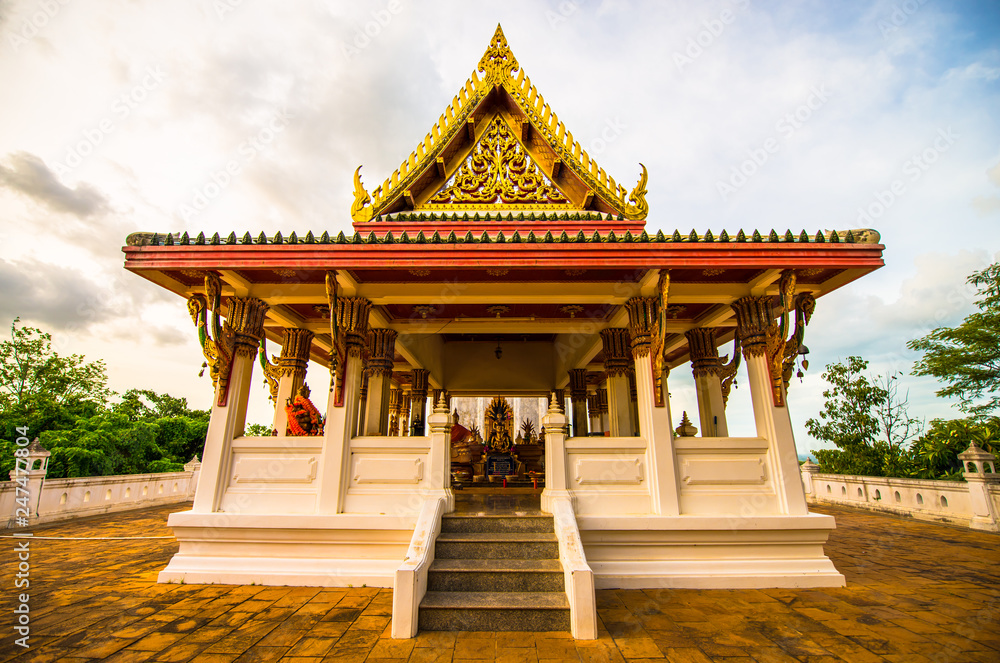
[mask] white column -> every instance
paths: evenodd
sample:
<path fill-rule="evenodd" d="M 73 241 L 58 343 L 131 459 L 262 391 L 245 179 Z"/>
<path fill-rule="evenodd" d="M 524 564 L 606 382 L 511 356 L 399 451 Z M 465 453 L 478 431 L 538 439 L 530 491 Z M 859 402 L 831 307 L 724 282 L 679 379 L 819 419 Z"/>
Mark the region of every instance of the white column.
<path fill-rule="evenodd" d="M 791 424 L 787 406 L 778 407 L 774 404 L 773 385 L 767 357 L 767 331 L 774 323 L 770 298 L 747 296 L 734 303 L 732 307 L 737 317 L 738 327 L 746 363 L 757 434 L 768 441 L 768 468 L 773 479 L 779 506 L 788 515 L 805 515 L 808 511 L 805 499 Z"/>
<path fill-rule="evenodd" d="M 662 380 L 661 387 L 664 391 L 664 407 L 656 408 L 657 396 L 652 370 L 652 344 L 659 307 L 657 298 L 651 297 L 633 297 L 626 304 L 629 314 L 629 326 L 631 341 L 630 354 L 633 359 L 633 372 L 636 391 L 636 415 L 639 433 L 647 442 L 647 463 L 650 485 L 651 506 L 654 514 L 673 516 L 679 514 L 679 486 L 676 469 L 669 401 L 666 396 L 666 379 Z"/>
<path fill-rule="evenodd" d="M 324 434 L 322 463 L 317 480 L 319 488 L 317 503 L 317 512 L 323 514 L 335 514 L 343 511 L 347 491 L 350 456 L 350 442 L 358 428 L 360 392 L 363 373 L 362 350 L 365 344 L 371 303 L 363 298 L 342 298 L 337 303 L 337 324 L 343 339 L 346 362 L 343 379 L 343 402 L 341 407 L 336 406 L 336 388 L 330 392 L 327 407 L 327 417 Z"/>
<path fill-rule="evenodd" d="M 342 512 L 347 490 L 350 456 L 350 442 L 357 427 L 356 417 L 358 412 L 362 366 L 359 347 L 359 355 L 348 354 L 344 380 L 344 398 L 342 407 L 335 407 L 336 391 L 330 391 L 327 407 L 327 418 L 325 426 L 322 468 L 318 477 L 319 491 L 317 503 L 318 513 L 333 514 Z"/>
<path fill-rule="evenodd" d="M 716 342 L 716 329 L 700 327 L 686 332 L 696 390 L 702 437 L 728 437 L 728 427 L 725 414 L 725 402 L 723 397 L 720 374 L 722 368 Z"/>
<path fill-rule="evenodd" d="M 230 298 L 229 309 L 229 322 L 236 334 L 235 345 L 228 351 L 232 353 L 231 367 L 228 373 L 228 387 L 223 405 L 219 405 L 222 395 L 222 379 L 217 386 L 203 453 L 201 473 L 192 511 L 198 513 L 210 513 L 216 511 L 229 483 L 232 441 L 236 437 L 242 435 L 245 427 L 248 399 L 253 367 L 260 337 L 263 333 L 263 319 L 269 305 L 258 299 Z"/>
<path fill-rule="evenodd" d="M 595 389 L 588 394 L 587 405 L 589 420 L 589 434 L 599 433 L 603 433 L 601 426 L 601 420 L 599 400 Z"/>
<path fill-rule="evenodd" d="M 572 423 L 573 429 L 572 433 L 574 437 L 584 437 L 588 435 L 589 431 L 587 407 L 587 386 L 586 369 L 573 369 L 569 371 L 570 383 L 570 393 L 572 405 Z"/>
<path fill-rule="evenodd" d="M 398 333 L 392 329 L 371 329 L 369 342 L 370 356 L 368 367 L 368 381 L 367 402 L 365 408 L 364 436 L 384 436 L 388 434 L 389 394 L 392 372 L 395 343 Z"/>
<path fill-rule="evenodd" d="M 643 356 L 636 356 L 635 363 L 639 424 L 642 437 L 646 440 L 652 505 L 655 513 L 659 515 L 679 515 L 679 487 L 673 443 L 673 433 L 666 379 L 663 380 L 664 399 L 665 407 L 659 408 L 655 407 L 655 397 L 650 355 L 648 353 Z"/>
<path fill-rule="evenodd" d="M 548 513 L 552 512 L 553 500 L 560 498 L 568 498 L 572 496 L 567 489 L 566 459 L 565 444 L 565 427 L 567 420 L 554 392 L 551 397 L 549 408 L 541 423 L 545 434 L 545 487 L 541 496 L 541 510 Z"/>
<path fill-rule="evenodd" d="M 448 411 L 448 407 L 442 396 L 438 402 L 433 412 L 428 418 L 427 422 L 431 439 L 429 459 L 429 463 L 433 486 L 432 491 L 445 497 L 447 502 L 445 512 L 452 512 L 454 508 L 454 495 L 451 488 L 451 476 L 450 439 L 452 424 L 452 419 Z"/>
<path fill-rule="evenodd" d="M 729 433 L 725 412 L 725 403 L 723 397 L 720 378 L 717 372 L 700 372 L 696 371 L 694 376 L 701 427 L 702 437 L 728 437 Z"/>
<path fill-rule="evenodd" d="M 797 453 L 787 406 L 777 408 L 772 401 L 771 380 L 765 356 L 745 356 L 757 434 L 769 442 L 768 460 L 774 479 L 779 501 L 789 515 L 805 515 L 807 511 L 799 469 Z"/>
<path fill-rule="evenodd" d="M 634 435 L 631 427 L 632 421 L 630 390 L 626 373 L 621 375 L 609 376 L 607 380 L 608 402 L 608 413 L 611 437 L 628 436 Z"/>
<path fill-rule="evenodd" d="M 636 435 L 633 429 L 633 413 L 628 372 L 631 366 L 631 359 L 629 331 L 624 328 L 608 328 L 601 331 L 605 369 L 607 373 L 607 385 L 610 433 L 612 437 Z"/>

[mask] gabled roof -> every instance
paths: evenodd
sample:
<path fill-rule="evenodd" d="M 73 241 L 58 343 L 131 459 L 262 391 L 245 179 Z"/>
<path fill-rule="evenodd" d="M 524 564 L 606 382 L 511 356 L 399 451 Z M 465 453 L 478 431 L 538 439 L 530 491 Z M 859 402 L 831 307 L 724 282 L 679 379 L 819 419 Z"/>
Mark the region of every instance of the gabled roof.
<path fill-rule="evenodd" d="M 498 214 L 522 211 L 591 211 L 630 221 L 643 221 L 648 213 L 646 194 L 647 173 L 644 165 L 636 185 L 630 192 L 605 173 L 573 137 L 521 69 L 499 26 L 472 76 L 419 145 L 392 175 L 370 194 L 361 183 L 360 165 L 355 173 L 355 199 L 351 211 L 356 229 L 370 222 L 389 220 L 391 215 L 413 212 L 477 212 Z"/>

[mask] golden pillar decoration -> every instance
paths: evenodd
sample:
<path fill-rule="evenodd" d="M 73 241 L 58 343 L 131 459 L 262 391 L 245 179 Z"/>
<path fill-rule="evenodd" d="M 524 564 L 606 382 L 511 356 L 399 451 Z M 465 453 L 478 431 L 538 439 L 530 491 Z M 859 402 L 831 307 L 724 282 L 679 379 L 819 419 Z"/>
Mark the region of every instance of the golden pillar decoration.
<path fill-rule="evenodd" d="M 426 400 L 428 395 L 429 381 L 429 371 L 426 369 L 413 369 L 412 376 L 412 381 L 410 415 L 410 426 L 411 434 L 415 429 L 417 435 L 422 435 L 425 430 L 424 412 L 426 407 Z"/>
<path fill-rule="evenodd" d="M 228 308 L 225 320 L 221 317 L 221 283 L 218 275 L 213 272 L 205 276 L 205 295 L 199 294 L 192 295 L 188 301 L 189 312 L 197 328 L 200 341 L 213 384 L 218 393 L 217 405 L 223 407 L 227 404 L 229 382 L 233 358 L 237 356 L 252 357 L 256 352 L 263 333 L 263 322 L 269 306 L 260 299 L 232 297 L 228 299 Z M 208 313 L 209 309 L 212 313 L 210 331 Z"/>
<path fill-rule="evenodd" d="M 746 296 L 739 299 L 731 305 L 737 320 L 737 332 L 744 356 L 748 359 L 752 357 L 765 355 L 767 350 L 768 327 L 774 325 L 772 314 L 771 298 L 767 296 Z"/>
<path fill-rule="evenodd" d="M 569 381 L 571 398 L 575 400 L 581 400 L 586 399 L 587 395 L 587 369 L 579 368 L 569 370 Z"/>
<path fill-rule="evenodd" d="M 582 437 L 588 435 L 589 427 L 587 415 L 587 370 L 582 368 L 569 370 L 570 393 L 572 404 L 572 414 L 573 436 Z"/>
<path fill-rule="evenodd" d="M 631 367 L 630 354 L 630 348 L 631 344 L 628 330 L 624 328 L 607 328 L 600 332 L 602 340 L 604 355 L 604 363 L 605 369 L 609 376 L 613 377 L 626 376 Z"/>
<path fill-rule="evenodd" d="M 233 340 L 236 356 L 252 357 L 256 354 L 260 340 L 264 333 L 263 324 L 269 305 L 257 298 L 249 298 L 231 297 L 228 302 L 227 323 L 233 331 Z"/>
<path fill-rule="evenodd" d="M 398 335 L 395 330 L 382 328 L 368 330 L 368 347 L 369 357 L 366 368 L 369 384 L 366 405 L 364 431 L 364 435 L 386 435 L 388 430 L 390 389 L 395 351 L 395 342 Z"/>
<path fill-rule="evenodd" d="M 716 332 L 716 328 L 695 328 L 686 332 L 694 379 L 702 434 L 709 437 L 728 437 L 728 424 L 725 417 L 726 399 L 722 386 L 723 360 L 718 354 Z"/>
<path fill-rule="evenodd" d="M 793 334 L 785 343 L 782 367 L 782 378 L 785 389 L 787 390 L 792 373 L 799 350 L 803 347 L 802 343 L 804 339 L 805 329 L 808 324 L 815 309 L 815 297 L 810 293 L 804 292 L 797 295 L 794 302 L 795 320 L 795 328 Z M 807 362 L 803 360 L 803 368 L 807 368 Z"/>
<path fill-rule="evenodd" d="M 643 357 L 649 355 L 654 336 L 657 334 L 659 324 L 658 319 L 658 302 L 656 297 L 633 297 L 626 302 L 629 318 L 629 328 L 631 339 L 631 351 L 633 357 Z"/>
<path fill-rule="evenodd" d="M 272 402 L 277 402 L 280 379 L 285 376 L 293 377 L 293 384 L 290 389 L 290 394 L 297 394 L 300 387 L 304 381 L 311 350 L 311 344 L 314 334 L 309 330 L 294 328 L 286 328 L 283 335 L 282 346 L 280 357 L 273 356 L 268 360 L 266 350 L 266 337 L 261 337 L 259 357 Z"/>
<path fill-rule="evenodd" d="M 721 371 L 721 359 L 718 354 L 716 343 L 716 328 L 695 328 L 684 333 L 688 343 L 693 374 L 696 378 L 703 375 L 718 375 Z"/>
<path fill-rule="evenodd" d="M 426 369 L 414 369 L 412 372 L 412 394 L 414 398 L 426 398 L 428 394 L 429 378 L 429 371 Z"/>
<path fill-rule="evenodd" d="M 395 330 L 384 328 L 369 329 L 368 336 L 368 342 L 369 358 L 367 364 L 367 370 L 370 376 L 382 376 L 391 377 L 395 353 L 395 344 L 398 334 Z"/>
<path fill-rule="evenodd" d="M 412 392 L 410 387 L 404 387 L 402 393 L 399 420 L 399 436 L 410 436 Z"/>
<path fill-rule="evenodd" d="M 629 331 L 624 328 L 608 328 L 601 331 L 603 345 L 605 370 L 607 374 L 609 416 L 609 428 L 613 437 L 634 435 L 634 422 L 632 402 L 630 391 L 629 378 L 634 372 L 634 364 L 631 356 Z"/>
<path fill-rule="evenodd" d="M 656 316 L 656 323 L 651 338 L 651 368 L 653 381 L 654 403 L 655 407 L 666 407 L 666 402 L 665 394 L 666 390 L 664 382 L 669 372 L 665 355 L 666 317 L 670 280 L 670 270 L 661 270 L 659 276 L 657 287 Z"/>
<path fill-rule="evenodd" d="M 728 356 L 721 358 L 721 362 L 725 365 L 720 369 L 721 386 L 724 404 L 728 405 L 728 400 L 732 387 L 736 386 L 736 377 L 741 361 L 742 356 L 740 344 L 740 338 L 738 334 L 734 337 L 734 345 L 732 359 L 727 363 Z"/>
<path fill-rule="evenodd" d="M 402 400 L 401 397 L 401 389 L 390 386 L 389 395 L 389 413 L 388 436 L 398 436 L 400 432 L 400 417 Z"/>
<path fill-rule="evenodd" d="M 795 297 L 796 278 L 794 270 L 784 270 L 778 284 L 780 304 L 779 321 L 775 323 L 771 297 L 743 297 L 732 305 L 738 324 L 737 332 L 745 357 L 765 356 L 768 368 L 774 405 L 782 408 L 785 404 L 786 370 L 789 375 L 804 336 L 804 332 L 815 306 L 815 299 L 811 293 L 804 292 Z M 795 328 L 790 338 L 786 339 L 790 325 L 790 314 L 795 311 Z"/>
<path fill-rule="evenodd" d="M 337 326 L 344 336 L 344 343 L 348 355 L 357 357 L 361 355 L 366 343 L 368 332 L 368 323 L 371 306 L 371 302 L 365 298 L 357 297 L 340 298 L 337 303 Z"/>

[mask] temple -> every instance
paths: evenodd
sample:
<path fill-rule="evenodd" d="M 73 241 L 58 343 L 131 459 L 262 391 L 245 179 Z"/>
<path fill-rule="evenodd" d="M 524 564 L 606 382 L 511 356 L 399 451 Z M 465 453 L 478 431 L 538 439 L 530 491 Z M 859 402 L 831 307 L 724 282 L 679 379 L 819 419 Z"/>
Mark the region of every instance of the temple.
<path fill-rule="evenodd" d="M 807 511 L 786 399 L 816 299 L 882 266 L 882 246 L 875 230 L 664 232 L 647 228 L 647 170 L 639 165 L 631 189 L 618 183 L 584 150 L 524 73 L 499 27 L 474 72 L 401 166 L 369 193 L 356 170 L 351 235 L 323 230 L 285 235 L 137 233 L 127 239 L 125 268 L 186 299 L 216 392 L 193 509 L 169 517 L 181 548 L 160 576 L 161 582 L 394 587 L 393 637 L 412 637 L 419 628 L 447 628 L 448 620 L 478 630 L 565 628 L 579 638 L 596 637 L 595 588 L 839 587 L 845 580 L 822 551 L 834 519 Z M 511 491 L 514 485 L 538 497 L 537 510 L 478 553 L 472 547 L 490 520 L 451 513 L 469 490 Z M 740 362 L 745 365 L 756 435 L 730 437 L 726 405 Z M 247 401 L 252 381 L 266 379 L 275 405 L 272 436 L 245 435 Z M 699 406 L 695 422 L 671 420 L 669 372 L 691 364 Z M 538 618 L 518 628 L 494 611 L 482 623 L 463 621 L 479 599 L 485 608 L 537 608 Z M 329 392 L 309 394 L 302 387 L 309 364 L 329 372 Z M 482 421 L 454 421 L 459 399 L 481 399 Z M 539 574 L 519 586 L 512 561 L 538 560 Z M 461 600 L 443 586 L 478 571 Z M 542 403 L 539 422 L 514 414 L 532 403 Z"/>

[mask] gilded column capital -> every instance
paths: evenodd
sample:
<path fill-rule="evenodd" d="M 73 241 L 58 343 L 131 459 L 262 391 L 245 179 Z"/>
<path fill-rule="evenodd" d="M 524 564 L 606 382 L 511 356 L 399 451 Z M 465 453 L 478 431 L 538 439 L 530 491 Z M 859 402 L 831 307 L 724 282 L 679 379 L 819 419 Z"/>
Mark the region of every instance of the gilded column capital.
<path fill-rule="evenodd" d="M 631 297 L 625 305 L 629 315 L 629 329 L 631 340 L 631 349 L 633 357 L 643 357 L 649 355 L 653 336 L 657 331 L 659 311 L 658 297 Z"/>
<path fill-rule="evenodd" d="M 344 334 L 348 356 L 360 357 L 365 344 L 368 331 L 371 302 L 367 299 L 361 297 L 337 298 L 337 326 Z"/>
<path fill-rule="evenodd" d="M 703 328 L 699 327 L 690 330 L 685 333 L 689 349 L 693 375 L 699 377 L 709 375 L 719 375 L 722 368 L 722 363 L 718 353 L 715 328 Z"/>
<path fill-rule="evenodd" d="M 251 298 L 231 297 L 228 302 L 227 325 L 233 332 L 234 353 L 239 356 L 252 357 L 257 353 L 260 340 L 264 333 L 263 324 L 269 305 L 258 298 Z"/>
<path fill-rule="evenodd" d="M 304 380 L 311 351 L 311 342 L 314 335 L 312 331 L 296 328 L 286 328 L 283 333 L 282 346 L 280 357 L 272 356 L 270 361 L 267 356 L 266 343 L 266 337 L 261 336 L 259 351 L 259 359 L 269 391 L 271 400 L 277 402 L 279 387 L 279 382 L 284 376 L 293 377 L 296 383 L 292 390 L 296 391 L 300 383 Z"/>
<path fill-rule="evenodd" d="M 629 329 L 623 328 L 617 328 L 613 327 L 604 329 L 600 332 L 603 346 L 605 370 L 610 377 L 626 376 L 631 366 Z"/>
<path fill-rule="evenodd" d="M 429 370 L 417 368 L 412 371 L 412 396 L 416 399 L 422 399 L 427 397 L 428 391 Z"/>
<path fill-rule="evenodd" d="M 600 414 L 607 414 L 609 409 L 608 400 L 608 394 L 607 389 L 598 389 L 595 393 L 597 400 L 597 412 Z"/>
<path fill-rule="evenodd" d="M 768 337 L 775 334 L 778 330 L 774 322 L 771 297 L 767 296 L 746 296 L 739 299 L 731 305 L 737 320 L 737 332 L 745 358 L 767 355 L 768 347 Z"/>
<path fill-rule="evenodd" d="M 383 328 L 376 328 L 368 330 L 368 341 L 369 357 L 367 370 L 370 375 L 379 375 L 391 377 L 395 353 L 395 344 L 398 334 L 395 330 Z"/>
<path fill-rule="evenodd" d="M 297 328 L 286 328 L 283 335 L 281 355 L 278 359 L 278 364 L 285 375 L 291 375 L 300 370 L 304 376 L 309 361 L 311 350 L 311 344 L 315 334 L 311 331 Z"/>

